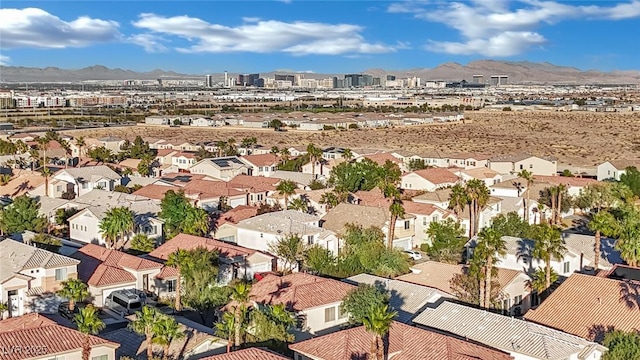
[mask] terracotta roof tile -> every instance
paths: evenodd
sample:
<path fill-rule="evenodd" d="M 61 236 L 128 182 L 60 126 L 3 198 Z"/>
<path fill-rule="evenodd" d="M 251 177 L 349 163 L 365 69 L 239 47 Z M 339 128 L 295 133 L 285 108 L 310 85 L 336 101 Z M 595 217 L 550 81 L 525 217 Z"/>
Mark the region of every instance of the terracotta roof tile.
<path fill-rule="evenodd" d="M 240 221 L 256 216 L 258 211 L 258 207 L 244 205 L 240 205 L 222 214 L 220 218 L 217 222 L 218 227 L 226 223 L 236 224 Z"/>
<path fill-rule="evenodd" d="M 402 160 L 396 157 L 389 153 L 375 153 L 377 154 L 364 155 L 363 157 L 368 159 L 374 162 L 380 166 L 383 166 L 386 162 L 388 160 L 396 164 L 401 164 Z"/>
<path fill-rule="evenodd" d="M 247 194 L 245 192 L 229 187 L 227 183 L 222 181 L 196 180 L 192 180 L 184 186 L 185 193 L 189 195 L 198 195 L 199 198 L 211 198 L 223 196 L 234 196 Z"/>
<path fill-rule="evenodd" d="M 256 250 L 242 247 L 217 240 L 185 234 L 179 234 L 163 244 L 148 254 L 151 257 L 163 260 L 167 260 L 170 255 L 179 249 L 190 250 L 195 249 L 199 247 L 203 247 L 209 250 L 214 250 L 219 252 L 221 256 L 229 257 L 244 256 L 249 256 L 257 252 Z"/>
<path fill-rule="evenodd" d="M 435 185 L 450 183 L 455 183 L 460 179 L 447 169 L 439 168 L 428 168 L 426 169 L 419 170 L 412 172 L 415 174 L 427 180 Z"/>
<path fill-rule="evenodd" d="M 258 155 L 249 155 L 241 157 L 241 159 L 255 166 L 261 167 L 266 166 L 270 166 L 279 163 L 279 157 L 275 155 L 271 154 L 260 154 Z"/>
<path fill-rule="evenodd" d="M 323 305 L 339 302 L 355 287 L 340 281 L 329 279 L 303 273 L 294 273 L 284 276 L 268 275 L 251 288 L 251 299 L 257 303 L 274 304 L 284 304 L 294 311 L 299 311 Z"/>
<path fill-rule="evenodd" d="M 393 360 L 448 360 L 452 359 L 461 360 L 504 360 L 513 358 L 504 352 L 434 332 L 403 324 L 399 322 L 393 322 L 388 335 L 387 354 L 393 354 Z M 368 354 L 370 350 L 372 337 L 370 333 L 365 330 L 363 326 L 340 331 L 290 345 L 290 349 L 307 356 L 320 360 L 338 360 L 369 359 Z"/>
<path fill-rule="evenodd" d="M 203 358 L 200 360 L 285 360 L 290 359 L 266 349 L 256 348 L 248 348 L 229 353 Z"/>
<path fill-rule="evenodd" d="M 142 187 L 131 194 L 146 197 L 151 199 L 162 200 L 167 192 L 172 189 L 175 193 L 181 189 L 180 187 L 152 184 Z"/>
<path fill-rule="evenodd" d="M 536 175 L 534 178 L 534 182 L 540 182 L 552 184 L 556 185 L 561 184 L 568 185 L 574 187 L 583 187 L 590 184 L 602 183 L 596 180 L 588 178 L 569 177 L 559 176 L 546 176 Z M 522 184 L 526 184 L 525 180 Z"/>
<path fill-rule="evenodd" d="M 558 287 L 537 309 L 531 310 L 525 315 L 525 319 L 588 339 L 598 341 L 602 340 L 603 331 L 613 328 L 618 330 L 629 331 L 640 329 L 640 284 L 632 282 L 616 280 L 580 274 L 573 274 Z"/>

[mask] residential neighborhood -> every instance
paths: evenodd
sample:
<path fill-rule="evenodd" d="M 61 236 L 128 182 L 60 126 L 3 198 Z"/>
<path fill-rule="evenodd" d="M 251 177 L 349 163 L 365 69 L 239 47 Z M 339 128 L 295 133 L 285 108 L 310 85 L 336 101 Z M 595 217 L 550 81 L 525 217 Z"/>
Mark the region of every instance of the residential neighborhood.
<path fill-rule="evenodd" d="M 472 153 L 422 154 L 400 151 L 309 146 L 266 149 L 253 139 L 199 143 L 148 138 L 122 139 L 117 137 L 75 138 L 52 131 L 8 138 L 11 143 L 31 142 L 31 153 L 21 145 L 1 165 L 7 169 L 0 212 L 0 359 L 201 359 L 224 360 L 265 359 L 317 360 L 388 359 L 572 359 L 579 360 L 638 359 L 640 355 L 619 344 L 640 340 L 640 206 L 640 160 L 610 160 L 597 167 L 591 175 L 560 172 L 557 159 L 541 154 L 514 154 L 510 156 Z M 218 126 L 213 118 L 193 118 L 191 126 Z"/>

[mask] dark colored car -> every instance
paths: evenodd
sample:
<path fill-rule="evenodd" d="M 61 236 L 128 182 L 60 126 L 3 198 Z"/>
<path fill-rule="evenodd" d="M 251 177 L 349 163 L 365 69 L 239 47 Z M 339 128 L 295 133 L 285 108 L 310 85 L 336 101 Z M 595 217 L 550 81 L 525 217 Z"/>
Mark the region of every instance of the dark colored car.
<path fill-rule="evenodd" d="M 62 302 L 58 307 L 58 312 L 61 316 L 70 320 L 73 320 L 76 314 L 78 314 L 81 309 L 84 308 L 90 304 L 87 303 L 82 303 L 84 302 L 76 303 L 75 304 L 74 309 L 72 312 L 69 308 L 69 302 Z"/>

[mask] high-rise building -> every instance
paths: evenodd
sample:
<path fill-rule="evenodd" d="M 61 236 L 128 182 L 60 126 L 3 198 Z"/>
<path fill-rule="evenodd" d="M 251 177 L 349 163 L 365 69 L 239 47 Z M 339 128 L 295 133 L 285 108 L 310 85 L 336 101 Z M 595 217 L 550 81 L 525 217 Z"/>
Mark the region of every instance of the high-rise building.
<path fill-rule="evenodd" d="M 246 86 L 246 81 L 245 76 L 247 75 L 239 74 L 237 78 L 237 80 L 236 84 L 240 86 Z"/>
<path fill-rule="evenodd" d="M 212 87 L 213 85 L 213 80 L 211 75 L 206 75 L 205 82 L 205 86 L 208 87 Z"/>
<path fill-rule="evenodd" d="M 381 78 L 379 77 L 373 77 L 373 81 L 372 85 L 375 86 L 380 86 L 381 84 Z"/>
<path fill-rule="evenodd" d="M 472 83 L 475 84 L 483 84 L 484 82 L 484 76 L 482 75 L 473 75 L 472 78 Z"/>
<path fill-rule="evenodd" d="M 275 81 L 291 81 L 292 83 L 296 83 L 296 78 L 294 75 L 284 74 L 276 74 L 274 75 Z"/>
<path fill-rule="evenodd" d="M 493 86 L 507 85 L 508 81 L 508 75 L 492 75 L 490 78 L 490 85 Z"/>
<path fill-rule="evenodd" d="M 396 80 L 396 76 L 394 75 L 386 75 L 386 80 L 389 81 L 394 81 Z"/>
<path fill-rule="evenodd" d="M 361 76 L 362 81 L 361 86 L 365 87 L 374 85 L 373 84 L 373 77 L 374 76 L 365 74 Z"/>
<path fill-rule="evenodd" d="M 228 74 L 226 70 L 224 72 L 224 86 L 227 87 L 229 83 L 228 78 Z"/>

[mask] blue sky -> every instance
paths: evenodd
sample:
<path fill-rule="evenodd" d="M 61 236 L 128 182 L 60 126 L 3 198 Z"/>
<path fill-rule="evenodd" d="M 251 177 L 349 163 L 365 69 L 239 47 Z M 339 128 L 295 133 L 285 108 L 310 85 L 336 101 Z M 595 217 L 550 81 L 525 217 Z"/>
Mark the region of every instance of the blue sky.
<path fill-rule="evenodd" d="M 585 69 L 624 70 L 640 68 L 640 0 L 568 2 L 529 0 L 519 1 L 497 0 L 468 0 L 459 2 L 436 0 L 388 2 L 380 1 L 315 1 L 301 0 L 279 1 L 43 1 L 39 2 L 3 0 L 0 6 L 0 64 L 19 66 L 77 68 L 98 64 L 140 71 L 162 69 L 194 74 L 228 71 L 233 72 L 263 72 L 280 69 L 335 73 L 357 72 L 373 67 L 394 70 L 436 66 L 452 60 L 463 64 L 480 59 L 546 62 Z"/>

